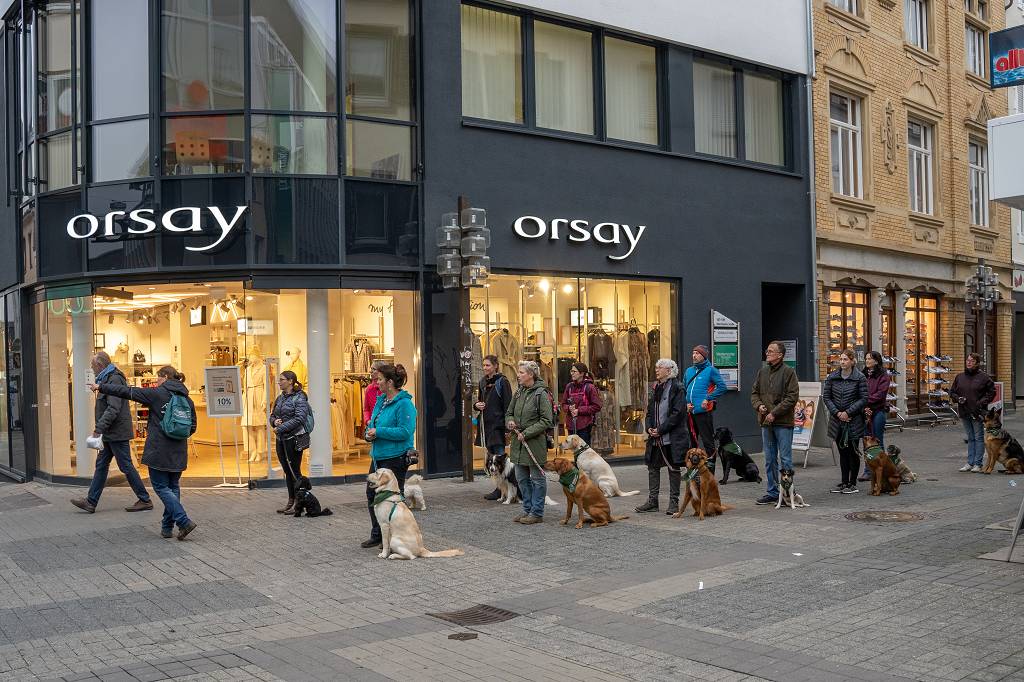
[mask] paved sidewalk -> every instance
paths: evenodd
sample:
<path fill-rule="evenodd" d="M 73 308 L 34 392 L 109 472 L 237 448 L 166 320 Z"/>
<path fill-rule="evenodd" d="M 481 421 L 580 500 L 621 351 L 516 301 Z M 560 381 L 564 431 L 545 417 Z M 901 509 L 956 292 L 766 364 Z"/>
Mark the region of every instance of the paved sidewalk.
<path fill-rule="evenodd" d="M 798 488 L 812 507 L 792 511 L 753 505 L 763 486 L 733 482 L 723 488 L 722 497 L 738 509 L 705 521 L 631 512 L 644 496 L 612 500 L 614 511 L 632 516 L 607 528 L 575 530 L 556 523 L 565 509 L 560 489 L 543 525 L 526 527 L 509 522 L 518 509 L 483 501 L 488 482 L 426 481 L 428 511 L 415 513 L 430 549 L 465 548 L 465 558 L 385 562 L 357 544 L 367 536 L 368 522 L 362 486 L 322 487 L 316 493 L 336 514 L 330 518 L 296 519 L 274 514 L 284 492 L 187 490 L 183 500 L 200 527 L 186 542 L 159 538 L 159 512 L 127 514 L 120 510 L 132 498 L 128 488 L 109 488 L 96 515 L 80 513 L 67 502 L 82 490 L 37 484 L 0 484 L 0 679 L 131 680 L 787 680 L 1024 680 L 1024 566 L 976 559 L 1009 543 L 1009 532 L 985 527 L 1014 517 L 1024 491 L 1024 478 L 956 473 L 964 447 L 959 426 L 889 433 L 921 479 L 895 497 L 827 494 L 839 473 L 824 453 L 797 474 Z M 463 627 L 431 616 L 481 604 L 519 614 L 501 623 Z M 863 510 L 916 512 L 922 519 L 904 523 L 850 521 L 844 514 Z M 624 489 L 646 487 L 644 468 L 616 468 Z M 1024 437 L 1024 419 L 1013 418 L 1008 427 Z"/>

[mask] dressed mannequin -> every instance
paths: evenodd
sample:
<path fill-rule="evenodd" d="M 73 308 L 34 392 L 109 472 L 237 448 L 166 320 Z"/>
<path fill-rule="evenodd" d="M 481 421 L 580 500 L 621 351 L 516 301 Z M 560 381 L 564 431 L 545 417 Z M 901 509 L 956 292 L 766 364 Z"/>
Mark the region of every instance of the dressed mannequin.
<path fill-rule="evenodd" d="M 114 363 L 121 367 L 127 367 L 129 358 L 129 347 L 126 340 L 118 343 L 114 355 Z"/>
<path fill-rule="evenodd" d="M 292 346 L 285 349 L 285 363 L 289 363 L 285 370 L 289 370 L 295 373 L 297 379 L 302 385 L 303 390 L 308 393 L 308 372 L 305 364 L 301 357 L 301 351 L 298 347 Z"/>
<path fill-rule="evenodd" d="M 249 462 L 259 461 L 265 448 L 266 432 L 266 398 L 267 394 L 266 377 L 266 366 L 258 346 L 249 350 L 247 361 L 243 371 L 243 380 L 244 402 L 242 422 L 245 436 L 245 447 L 249 454 Z"/>

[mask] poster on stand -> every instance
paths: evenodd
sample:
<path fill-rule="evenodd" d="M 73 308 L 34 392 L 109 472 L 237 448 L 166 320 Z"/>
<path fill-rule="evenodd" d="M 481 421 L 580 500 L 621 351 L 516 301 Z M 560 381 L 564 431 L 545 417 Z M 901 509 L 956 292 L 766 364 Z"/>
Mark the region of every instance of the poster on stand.
<path fill-rule="evenodd" d="M 805 451 L 812 447 L 829 447 L 827 435 L 828 412 L 821 403 L 821 393 L 822 387 L 819 382 L 799 382 L 799 396 L 794 415 L 793 450 L 800 450 Z"/>
<path fill-rule="evenodd" d="M 204 368 L 206 392 L 207 416 L 213 418 L 242 417 L 241 381 L 239 366 L 216 366 Z"/>
<path fill-rule="evenodd" d="M 989 408 L 999 410 L 1003 409 L 1004 405 L 1004 382 L 994 382 L 995 388 L 995 396 L 993 400 L 989 405 Z"/>

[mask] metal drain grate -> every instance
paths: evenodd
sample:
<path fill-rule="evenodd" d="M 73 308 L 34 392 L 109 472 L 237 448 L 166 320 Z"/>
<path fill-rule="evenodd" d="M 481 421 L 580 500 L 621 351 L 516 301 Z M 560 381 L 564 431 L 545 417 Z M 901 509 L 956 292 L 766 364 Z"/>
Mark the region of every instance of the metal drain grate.
<path fill-rule="evenodd" d="M 447 636 L 449 640 L 462 641 L 468 641 L 473 640 L 478 638 L 477 633 L 455 633 Z"/>
<path fill-rule="evenodd" d="M 430 613 L 426 615 L 450 622 L 461 626 L 482 625 L 504 622 L 519 616 L 520 614 L 488 605 L 480 604 L 460 611 L 437 613 Z"/>
<path fill-rule="evenodd" d="M 846 514 L 845 518 L 852 521 L 875 522 L 914 522 L 924 520 L 924 515 L 917 513 L 893 511 L 866 511 L 864 512 L 855 512 Z"/>

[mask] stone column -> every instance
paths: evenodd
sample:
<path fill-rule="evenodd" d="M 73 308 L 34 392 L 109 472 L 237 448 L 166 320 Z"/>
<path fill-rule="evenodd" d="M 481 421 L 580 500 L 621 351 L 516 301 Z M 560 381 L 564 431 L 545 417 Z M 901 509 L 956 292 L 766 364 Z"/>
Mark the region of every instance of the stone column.
<path fill-rule="evenodd" d="M 309 470 L 310 477 L 323 477 L 332 475 L 332 465 L 333 457 L 331 433 L 329 354 L 329 336 L 328 291 L 320 289 L 311 289 L 306 292 L 307 333 L 307 364 L 309 375 L 309 385 L 306 390 L 315 419 L 315 427 L 311 435 Z"/>
<path fill-rule="evenodd" d="M 72 347 L 71 351 L 73 370 L 71 392 L 74 441 L 77 466 L 76 473 L 77 477 L 91 478 L 95 468 L 96 451 L 87 447 L 86 440 L 94 430 L 93 398 L 86 387 L 87 380 L 91 377 L 91 358 L 93 350 L 93 316 L 89 313 L 71 314 Z"/>

